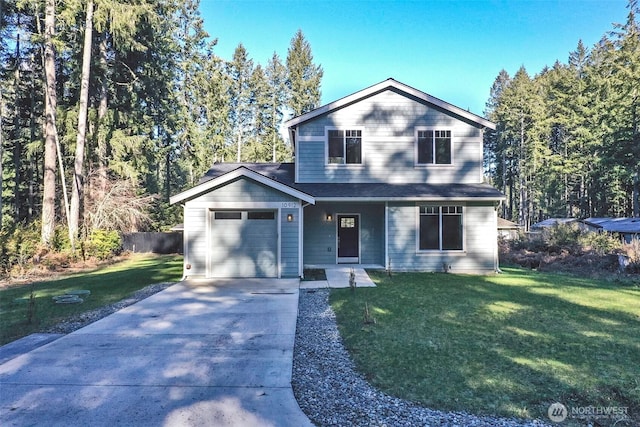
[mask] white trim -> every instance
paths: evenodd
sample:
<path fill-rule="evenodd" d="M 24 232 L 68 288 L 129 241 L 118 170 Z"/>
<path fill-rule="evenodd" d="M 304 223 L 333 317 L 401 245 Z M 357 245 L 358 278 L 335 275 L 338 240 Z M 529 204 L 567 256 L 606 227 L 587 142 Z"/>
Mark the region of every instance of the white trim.
<path fill-rule="evenodd" d="M 390 269 L 389 255 L 389 209 L 388 202 L 385 202 L 384 213 L 385 228 L 384 235 L 385 242 L 384 247 L 384 252 L 385 260 L 384 262 L 386 271 Z"/>
<path fill-rule="evenodd" d="M 299 152 L 299 144 L 296 144 L 295 138 L 295 134 L 297 130 L 298 129 L 294 129 L 290 128 L 289 131 L 291 142 L 293 146 L 294 150 L 294 180 L 296 183 L 299 175 L 299 165 L 300 161 Z"/>
<path fill-rule="evenodd" d="M 460 108 L 456 106 L 390 78 L 381 82 L 335 101 L 320 107 L 307 113 L 291 119 L 284 123 L 286 127 L 290 128 L 337 109 L 341 108 L 388 89 L 393 88 L 456 115 L 475 123 L 479 126 L 496 130 L 496 125 L 492 122 L 480 116 Z"/>
<path fill-rule="evenodd" d="M 324 136 L 322 135 L 304 135 L 299 137 L 297 141 L 300 142 L 319 142 L 319 143 L 324 141 Z M 297 152 L 297 147 L 296 150 Z"/>
<path fill-rule="evenodd" d="M 281 201 L 275 202 L 216 202 L 194 201 L 190 201 L 185 204 L 192 208 L 204 208 L 225 210 L 223 209 L 234 210 L 259 209 L 270 209 L 274 210 L 280 208 L 285 208 L 282 203 L 296 203 L 296 206 L 289 206 L 286 208 L 294 209 L 299 207 L 299 202 L 285 202 Z"/>
<path fill-rule="evenodd" d="M 186 268 L 187 265 L 190 264 L 189 259 L 189 244 L 186 243 L 189 242 L 189 231 L 190 227 L 185 223 L 183 226 L 183 277 L 186 278 L 191 271 Z M 187 211 L 188 209 L 186 205 L 183 208 L 183 219 L 187 217 Z M 191 267 L 193 270 L 193 265 Z"/>
<path fill-rule="evenodd" d="M 336 264 L 341 264 L 340 259 L 342 258 L 342 263 L 349 264 L 359 264 L 361 260 L 361 213 L 335 213 L 336 233 L 335 231 L 336 241 L 335 251 L 336 255 Z M 339 238 L 339 220 L 340 216 L 357 217 L 358 233 L 358 254 L 357 259 L 354 257 L 339 257 L 339 244 L 338 240 Z"/>
<path fill-rule="evenodd" d="M 304 275 L 303 252 L 304 233 L 304 229 L 303 225 L 304 221 L 304 206 L 300 206 L 298 209 L 299 215 L 298 213 L 299 218 L 298 243 L 298 275 L 301 279 Z"/>
<path fill-rule="evenodd" d="M 507 196 L 499 197 L 441 197 L 315 197 L 316 202 L 392 202 L 396 201 L 401 202 L 455 202 L 457 203 L 462 202 L 475 202 L 496 201 L 505 200 Z"/>
<path fill-rule="evenodd" d="M 214 211 L 210 209 L 206 209 L 204 212 L 206 220 L 205 235 L 205 247 L 206 251 L 205 262 L 205 277 L 210 279 L 211 275 L 210 269 L 211 263 L 211 253 L 212 231 L 212 222 Z"/>
<path fill-rule="evenodd" d="M 241 166 L 236 169 L 177 194 L 170 198 L 170 204 L 175 204 L 185 200 L 192 199 L 241 177 L 245 177 L 265 185 L 276 190 L 312 204 L 315 204 L 315 200 L 311 195 L 304 193 L 289 186 L 274 180 L 251 170 L 244 166 Z"/>
<path fill-rule="evenodd" d="M 282 218 L 282 208 L 278 208 L 276 211 L 277 225 L 277 234 L 276 238 L 277 242 L 277 278 L 281 278 L 282 276 L 281 248 L 281 232 L 282 222 L 284 218 Z"/>

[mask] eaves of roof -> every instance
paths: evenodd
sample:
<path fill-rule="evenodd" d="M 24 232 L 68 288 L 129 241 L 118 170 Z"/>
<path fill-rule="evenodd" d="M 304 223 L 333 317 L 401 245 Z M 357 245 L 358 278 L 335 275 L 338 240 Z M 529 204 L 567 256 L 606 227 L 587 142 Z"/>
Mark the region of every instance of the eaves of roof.
<path fill-rule="evenodd" d="M 220 186 L 241 175 L 248 177 L 308 202 L 372 202 L 397 201 L 497 201 L 504 200 L 505 196 L 495 188 L 487 184 L 433 184 L 417 183 L 401 184 L 379 183 L 294 183 L 295 172 L 293 163 L 260 163 L 256 164 L 248 163 L 222 163 L 213 165 L 197 186 L 171 198 L 172 204 L 185 200 L 191 199 Z M 307 198 L 298 197 L 303 195 Z"/>
<path fill-rule="evenodd" d="M 240 166 L 235 169 L 205 181 L 187 190 L 175 195 L 170 198 L 170 204 L 174 204 L 190 200 L 239 178 L 244 177 L 260 183 L 279 191 L 306 202 L 314 204 L 316 200 L 310 195 L 288 185 L 270 178 L 254 171 L 244 166 Z"/>
<path fill-rule="evenodd" d="M 317 202 L 370 202 L 393 201 L 495 201 L 505 200 L 505 196 L 494 188 L 486 184 L 421 184 L 417 183 L 409 184 L 363 183 L 342 183 L 338 184 L 324 183 L 322 184 L 295 184 L 295 187 L 307 193 L 312 194 Z"/>

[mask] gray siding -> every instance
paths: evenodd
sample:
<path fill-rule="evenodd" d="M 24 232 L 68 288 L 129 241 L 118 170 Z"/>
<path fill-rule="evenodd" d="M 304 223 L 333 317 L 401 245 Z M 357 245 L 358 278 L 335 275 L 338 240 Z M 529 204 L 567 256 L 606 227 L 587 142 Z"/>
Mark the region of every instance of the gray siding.
<path fill-rule="evenodd" d="M 206 239 L 207 232 L 206 228 L 207 214 L 207 209 L 199 207 L 193 209 L 187 202 L 184 212 L 184 237 L 185 259 L 185 275 L 192 276 L 206 276 L 206 256 L 208 247 Z M 187 269 L 190 264 L 191 268 Z"/>
<path fill-rule="evenodd" d="M 209 242 L 211 238 L 210 210 L 227 209 L 242 211 L 257 209 L 273 209 L 280 213 L 278 220 L 280 227 L 280 243 L 276 246 L 280 254 L 280 262 L 279 267 L 281 277 L 299 277 L 299 255 L 298 248 L 299 232 L 300 208 L 282 206 L 286 202 L 295 202 L 299 205 L 299 200 L 274 189 L 246 178 L 241 178 L 189 201 L 185 204 L 184 217 L 185 274 L 189 276 L 207 276 L 207 269 Z M 292 222 L 287 221 L 287 216 L 290 212 L 295 217 Z M 187 270 L 187 264 L 192 267 Z"/>
<path fill-rule="evenodd" d="M 280 237 L 281 247 L 281 273 L 282 277 L 299 277 L 299 227 L 300 215 L 298 209 L 282 209 L 280 218 L 281 226 L 281 233 Z M 293 215 L 293 221 L 289 222 L 287 218 L 288 213 Z"/>
<path fill-rule="evenodd" d="M 481 183 L 482 159 L 482 131 L 472 125 L 426 105 L 422 102 L 390 90 L 370 97 L 299 126 L 297 145 L 297 182 L 378 182 Z M 334 127 L 363 126 L 363 165 L 325 165 L 325 126 Z M 415 129 L 423 126 L 435 126 L 452 130 L 453 142 L 453 165 L 415 166 Z"/>
<path fill-rule="evenodd" d="M 412 203 L 389 204 L 388 216 L 389 238 L 388 254 L 391 270 L 402 271 L 443 271 L 444 264 L 451 267 L 451 272 L 462 273 L 487 273 L 495 271 L 495 260 L 497 245 L 496 231 L 497 227 L 496 213 L 492 204 L 467 204 L 464 209 L 464 234 L 465 248 L 464 252 L 418 252 L 417 245 L 418 222 L 416 204 Z"/>
<path fill-rule="evenodd" d="M 292 201 L 295 199 L 274 189 L 246 178 L 240 178 L 201 196 L 193 200 L 200 202 L 220 203 L 225 202 L 269 202 Z"/>
<path fill-rule="evenodd" d="M 361 264 L 369 264 L 384 265 L 384 204 L 350 203 L 320 203 L 315 206 L 309 206 L 305 207 L 304 242 L 304 252 L 303 259 L 305 265 L 336 264 L 336 240 L 337 226 L 336 219 L 338 214 L 360 214 L 360 246 Z M 326 213 L 331 213 L 333 217 L 331 222 L 326 221 Z"/>

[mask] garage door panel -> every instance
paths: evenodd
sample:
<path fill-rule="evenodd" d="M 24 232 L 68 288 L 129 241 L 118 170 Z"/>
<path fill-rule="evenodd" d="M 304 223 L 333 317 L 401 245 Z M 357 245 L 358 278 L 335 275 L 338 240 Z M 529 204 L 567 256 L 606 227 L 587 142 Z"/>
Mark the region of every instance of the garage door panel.
<path fill-rule="evenodd" d="M 277 277 L 278 272 L 277 255 L 277 225 L 275 212 L 255 212 L 251 216 L 245 210 L 240 217 L 219 211 L 211 215 L 210 267 L 209 271 L 210 277 Z M 247 219 L 252 217 L 257 219 Z"/>

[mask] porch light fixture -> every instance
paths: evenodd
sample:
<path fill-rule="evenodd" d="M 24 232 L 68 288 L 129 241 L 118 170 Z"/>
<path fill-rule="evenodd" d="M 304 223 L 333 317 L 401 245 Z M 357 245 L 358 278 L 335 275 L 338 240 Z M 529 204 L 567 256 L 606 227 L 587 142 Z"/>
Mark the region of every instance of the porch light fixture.
<path fill-rule="evenodd" d="M 329 222 L 331 222 L 333 218 L 331 213 L 327 213 L 326 216 L 326 220 Z"/>
<path fill-rule="evenodd" d="M 287 220 L 288 222 L 292 222 L 294 218 L 293 216 L 294 215 L 290 213 L 288 214 L 287 215 Z"/>

